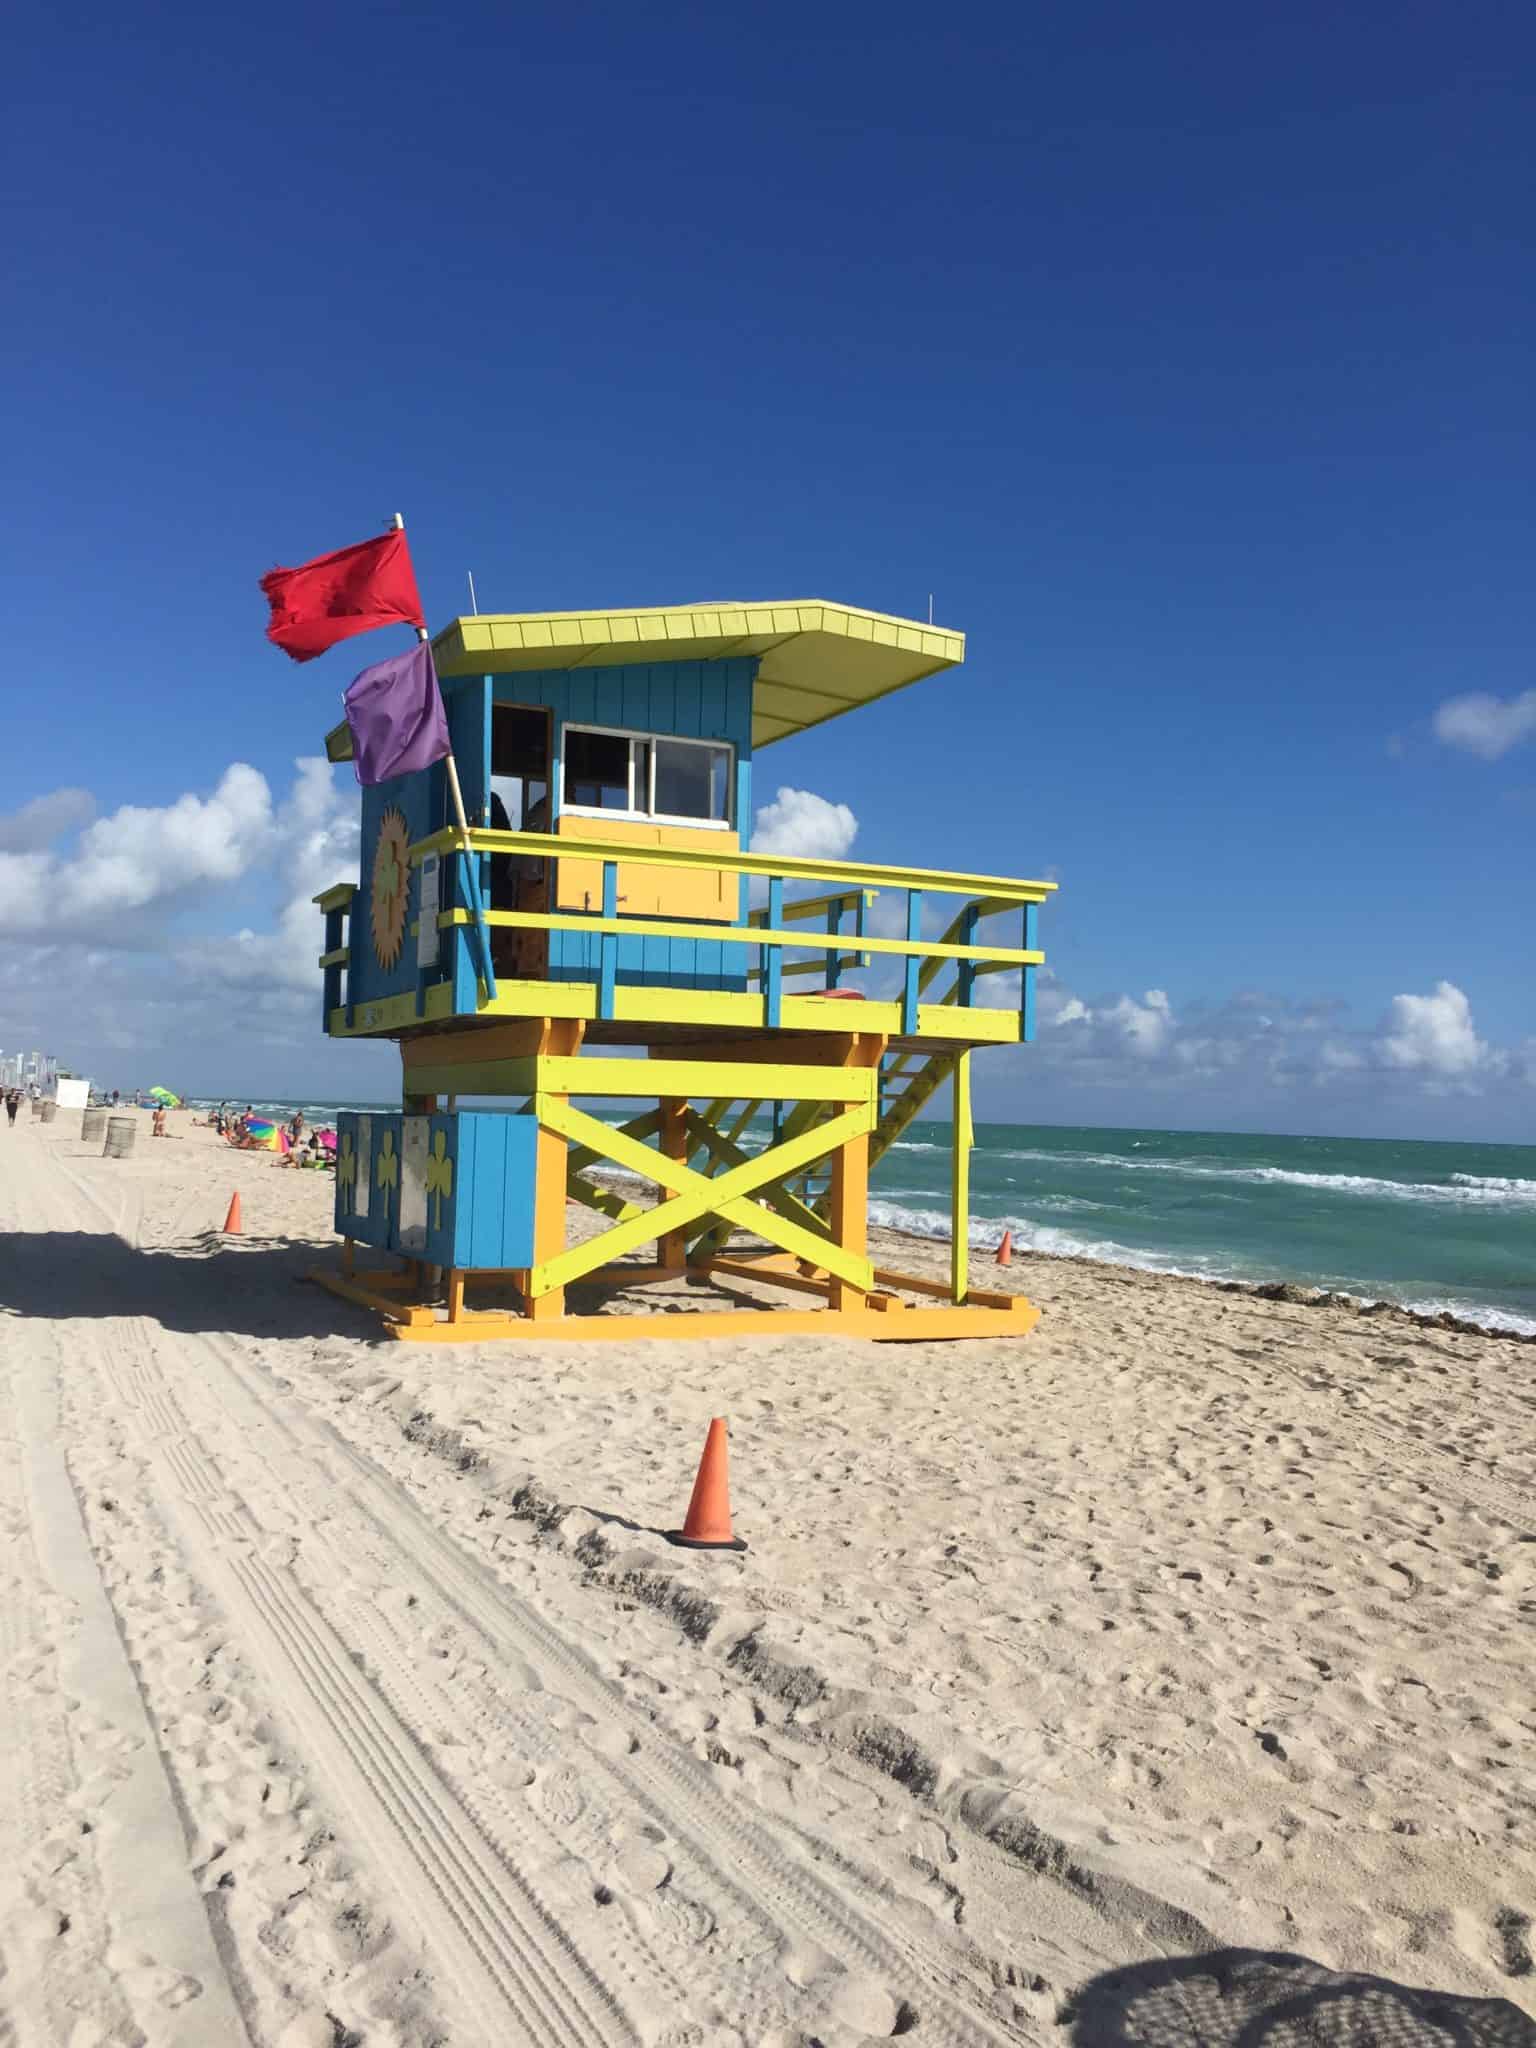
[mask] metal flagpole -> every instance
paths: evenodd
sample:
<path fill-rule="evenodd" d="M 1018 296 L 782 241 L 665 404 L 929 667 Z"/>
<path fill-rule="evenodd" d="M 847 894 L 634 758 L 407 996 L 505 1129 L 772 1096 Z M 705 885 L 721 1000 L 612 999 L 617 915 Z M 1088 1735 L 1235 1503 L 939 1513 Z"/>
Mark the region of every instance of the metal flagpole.
<path fill-rule="evenodd" d="M 491 951 L 491 943 L 479 884 L 478 861 L 470 845 L 468 824 L 454 755 L 451 747 L 445 758 L 448 783 L 454 811 L 465 887 L 480 943 L 481 962 L 487 997 L 494 1000 L 498 993 Z M 419 642 L 428 642 L 431 636 L 424 625 L 416 628 Z M 403 515 L 396 511 L 393 522 L 396 530 L 403 531 L 405 526 Z"/>

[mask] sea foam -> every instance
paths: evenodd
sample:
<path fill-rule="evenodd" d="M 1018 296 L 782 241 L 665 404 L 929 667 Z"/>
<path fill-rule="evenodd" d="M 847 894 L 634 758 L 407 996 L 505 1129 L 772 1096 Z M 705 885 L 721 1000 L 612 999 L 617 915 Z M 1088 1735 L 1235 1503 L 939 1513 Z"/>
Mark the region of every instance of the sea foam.
<path fill-rule="evenodd" d="M 1251 1185 L 1290 1185 L 1328 1193 L 1443 1204 L 1502 1206 L 1536 1204 L 1536 1181 L 1507 1177 L 1452 1174 L 1447 1182 L 1409 1182 L 1364 1175 L 1317 1173 L 1271 1166 L 1237 1167 L 1218 1166 L 1187 1159 L 1151 1160 L 1115 1154 L 1093 1154 L 1031 1148 L 992 1152 L 992 1160 L 1033 1161 L 1068 1167 L 1075 1165 L 1143 1172 L 1158 1172 Z"/>
<path fill-rule="evenodd" d="M 1227 1257 L 1199 1258 L 1186 1263 L 1150 1250 L 1131 1249 L 1112 1240 L 1081 1237 L 1025 1218 L 970 1219 L 968 1241 L 973 1250 L 993 1250 L 1004 1230 L 1011 1231 L 1015 1248 L 1049 1257 L 1086 1259 L 1158 1274 L 1210 1282 L 1227 1281 L 1249 1286 L 1268 1276 Z M 1406 1299 L 1358 1294 L 1354 1297 L 1364 1305 L 1379 1298 L 1420 1315 L 1435 1316 L 1446 1312 L 1493 1332 L 1536 1336 L 1536 1321 L 1495 1307 L 1447 1299 Z M 945 1212 L 891 1202 L 872 1201 L 869 1213 L 872 1224 L 913 1235 L 948 1242 L 951 1221 Z"/>

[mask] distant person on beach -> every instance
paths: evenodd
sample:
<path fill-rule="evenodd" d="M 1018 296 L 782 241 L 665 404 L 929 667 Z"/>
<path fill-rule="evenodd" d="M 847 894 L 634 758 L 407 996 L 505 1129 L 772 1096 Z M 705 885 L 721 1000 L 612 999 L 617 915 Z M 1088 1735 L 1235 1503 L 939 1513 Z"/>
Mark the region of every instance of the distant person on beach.
<path fill-rule="evenodd" d="M 5 1102 L 6 1111 L 9 1125 L 14 1125 L 18 1111 L 20 1098 L 18 1091 L 13 1089 L 6 1095 Z"/>
<path fill-rule="evenodd" d="M 304 1138 L 305 1122 L 302 1110 L 296 1110 L 290 1122 L 289 1129 L 289 1134 L 294 1145 L 300 1144 Z"/>

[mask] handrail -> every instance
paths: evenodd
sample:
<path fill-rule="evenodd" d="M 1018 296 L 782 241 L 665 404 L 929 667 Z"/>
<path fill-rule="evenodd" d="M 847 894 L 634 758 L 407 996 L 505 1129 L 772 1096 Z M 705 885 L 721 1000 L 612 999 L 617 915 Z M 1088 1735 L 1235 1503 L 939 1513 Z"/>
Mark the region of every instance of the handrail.
<path fill-rule="evenodd" d="M 490 927 L 521 930 L 582 932 L 619 937 L 707 938 L 710 942 L 750 946 L 834 951 L 849 944 L 848 935 L 791 932 L 776 929 L 717 925 L 644 915 L 606 916 L 590 913 L 507 912 L 492 910 L 482 914 Z M 1043 951 L 983 945 L 947 944 L 941 941 L 888 939 L 866 935 L 856 942 L 862 951 L 922 961 L 933 959 L 936 972 L 942 962 L 995 962 L 999 968 L 1044 964 Z M 457 906 L 438 914 L 439 928 L 468 927 L 478 922 L 474 913 Z"/>
<path fill-rule="evenodd" d="M 1057 883 L 865 863 L 746 853 L 734 850 L 635 844 L 605 839 L 470 827 L 468 850 L 485 855 L 516 855 L 611 862 L 650 867 L 673 866 L 844 886 L 836 893 L 848 893 L 859 888 L 898 888 L 996 899 L 999 908 L 1042 902 L 1058 887 Z M 446 828 L 410 846 L 409 857 L 413 866 L 429 854 L 462 846 L 456 828 Z"/>
<path fill-rule="evenodd" d="M 451 901 L 437 913 L 440 929 L 474 925 L 486 945 L 485 997 L 495 999 L 489 959 L 490 928 L 590 935 L 596 945 L 597 1017 L 606 1024 L 615 1017 L 621 943 L 628 939 L 694 940 L 743 949 L 756 957 L 745 978 L 759 985 L 766 1029 L 781 1028 L 784 981 L 821 973 L 834 994 L 843 970 L 885 956 L 901 963 L 900 1011 L 903 1036 L 918 1035 L 920 1001 L 944 967 L 956 971 L 940 1002 L 968 1010 L 977 976 L 1021 969 L 1021 1037 L 1033 1036 L 1034 970 L 1044 962 L 1037 935 L 1038 908 L 1058 886 L 1050 882 L 772 854 L 753 854 L 707 844 L 678 846 L 479 827 L 438 831 L 408 848 L 412 866 L 438 851 L 453 850 L 466 866 L 465 885 L 470 888 L 478 860 L 503 856 L 590 863 L 602 873 L 601 901 L 595 909 L 490 910 Z M 766 877 L 766 908 L 741 909 L 739 922 L 619 912 L 618 884 L 624 869 L 654 868 Z M 344 885 L 320 897 L 328 916 L 325 972 L 337 976 L 352 960 L 341 952 L 342 922 L 352 913 L 355 894 Z M 880 889 L 905 895 L 904 936 L 876 936 L 867 929 L 867 912 Z M 938 941 L 921 937 L 924 899 L 933 895 L 968 896 Z M 1004 946 L 978 938 L 981 921 L 1009 911 L 1022 912 L 1023 945 Z M 821 884 L 821 894 L 786 900 L 785 883 Z M 472 1006 L 461 1000 L 459 975 L 466 962 L 454 953 L 455 1014 Z M 856 929 L 841 929 L 851 910 Z M 807 929 L 822 917 L 826 930 Z"/>
<path fill-rule="evenodd" d="M 834 911 L 840 915 L 846 909 L 857 910 L 861 897 L 866 909 L 878 893 L 875 889 L 856 887 L 809 898 L 796 898 L 783 906 L 782 915 L 785 921 L 800 921 L 816 915 Z M 766 906 L 749 910 L 747 922 L 752 925 L 764 924 L 767 918 Z"/>

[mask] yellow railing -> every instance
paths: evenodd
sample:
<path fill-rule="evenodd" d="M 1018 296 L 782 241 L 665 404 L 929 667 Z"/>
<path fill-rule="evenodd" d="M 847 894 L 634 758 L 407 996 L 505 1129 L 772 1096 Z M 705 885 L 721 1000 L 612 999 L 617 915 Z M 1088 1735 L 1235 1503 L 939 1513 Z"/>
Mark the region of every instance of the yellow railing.
<path fill-rule="evenodd" d="M 836 861 L 699 846 L 630 845 L 581 835 L 471 829 L 466 837 L 449 828 L 417 843 L 409 851 L 413 866 L 433 852 L 596 862 L 604 883 L 599 911 L 528 911 L 451 907 L 439 912 L 440 926 L 476 926 L 483 944 L 487 927 L 590 934 L 598 939 L 598 1015 L 612 1017 L 620 938 L 701 939 L 755 950 L 757 965 L 747 973 L 763 990 L 767 1028 L 779 1026 L 784 978 L 818 972 L 834 988 L 843 968 L 890 955 L 903 962 L 903 1030 L 916 1031 L 918 998 L 946 962 L 956 967 L 956 987 L 943 998 L 968 1007 L 976 975 L 1021 970 L 1023 1036 L 1032 1032 L 1033 969 L 1043 961 L 1035 933 L 1038 907 L 1055 888 L 1055 883 L 841 860 Z M 724 924 L 618 912 L 618 876 L 624 865 L 726 873 L 766 882 L 767 904 L 747 912 L 743 922 Z M 905 937 L 879 936 L 869 930 L 869 909 L 883 889 L 905 893 Z M 922 903 L 930 895 L 969 897 L 940 941 L 921 937 Z M 1003 946 L 977 938 L 980 920 L 1013 909 L 1023 912 L 1023 946 Z M 817 893 L 785 900 L 785 883 L 817 888 Z M 804 928 L 818 916 L 827 921 L 824 933 Z M 789 951 L 814 957 L 786 962 Z M 849 914 L 855 929 L 841 929 Z"/>
<path fill-rule="evenodd" d="M 772 880 L 822 882 L 830 893 L 847 896 L 852 890 L 895 888 L 996 899 L 996 908 L 1043 902 L 1057 887 L 1056 883 L 840 860 L 828 861 L 794 856 L 679 846 L 627 846 L 610 839 L 472 828 L 468 835 L 470 850 L 479 853 L 580 859 L 722 871 Z M 461 836 L 451 827 L 412 845 L 410 855 L 413 866 L 429 853 L 455 850 Z"/>

